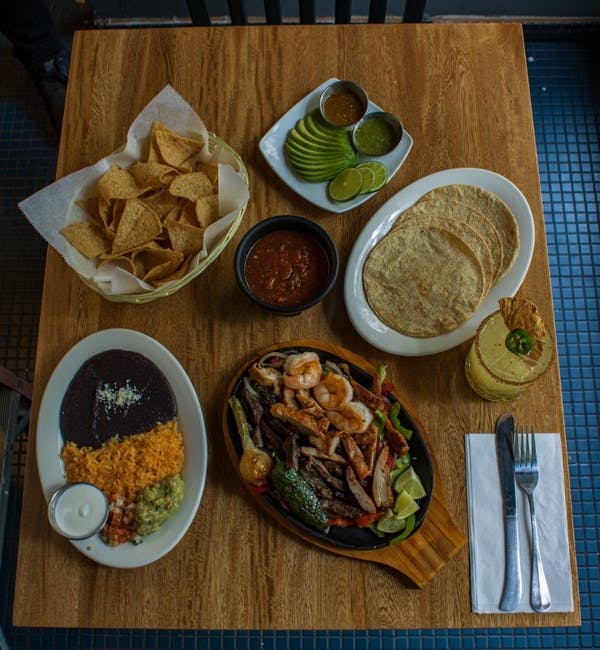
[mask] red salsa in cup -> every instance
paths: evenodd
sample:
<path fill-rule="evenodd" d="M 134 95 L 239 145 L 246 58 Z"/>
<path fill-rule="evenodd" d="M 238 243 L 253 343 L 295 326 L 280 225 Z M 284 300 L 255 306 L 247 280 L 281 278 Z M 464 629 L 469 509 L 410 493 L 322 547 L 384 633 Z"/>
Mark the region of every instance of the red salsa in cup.
<path fill-rule="evenodd" d="M 319 294 L 325 287 L 329 273 L 329 264 L 326 252 L 316 238 L 309 233 L 292 229 L 285 229 L 268 233 L 254 244 L 246 258 L 245 267 L 245 276 L 248 286 L 258 299 L 266 303 L 284 307 L 295 307 L 307 302 Z"/>

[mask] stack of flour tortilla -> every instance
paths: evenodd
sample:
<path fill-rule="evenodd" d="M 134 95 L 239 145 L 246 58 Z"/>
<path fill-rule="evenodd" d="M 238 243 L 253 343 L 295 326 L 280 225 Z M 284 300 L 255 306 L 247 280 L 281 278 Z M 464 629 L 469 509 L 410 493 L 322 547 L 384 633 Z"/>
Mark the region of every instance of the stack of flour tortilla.
<path fill-rule="evenodd" d="M 513 265 L 519 251 L 519 231 L 517 221 L 508 206 L 496 195 L 479 187 L 467 185 L 447 185 L 430 191 L 397 218 L 391 229 L 376 245 L 367 257 L 363 272 L 363 286 L 368 303 L 379 319 L 391 328 L 408 336 L 425 338 L 437 336 L 455 330 L 472 315 L 497 281 L 505 275 Z"/>

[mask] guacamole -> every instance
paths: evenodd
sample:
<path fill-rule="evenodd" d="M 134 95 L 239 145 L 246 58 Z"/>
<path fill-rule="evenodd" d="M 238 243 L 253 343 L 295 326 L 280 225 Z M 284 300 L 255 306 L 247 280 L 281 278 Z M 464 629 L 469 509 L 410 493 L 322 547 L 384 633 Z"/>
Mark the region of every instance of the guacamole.
<path fill-rule="evenodd" d="M 137 532 L 141 535 L 147 535 L 157 530 L 178 508 L 183 498 L 184 486 L 183 481 L 179 475 L 175 475 L 156 484 L 145 488 L 139 493 L 136 511 L 136 518 Z"/>

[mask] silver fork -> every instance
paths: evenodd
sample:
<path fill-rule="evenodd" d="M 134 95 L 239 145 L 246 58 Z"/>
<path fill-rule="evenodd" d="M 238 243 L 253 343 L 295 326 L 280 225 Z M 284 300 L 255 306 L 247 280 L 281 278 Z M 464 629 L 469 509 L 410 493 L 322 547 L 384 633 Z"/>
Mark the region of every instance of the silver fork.
<path fill-rule="evenodd" d="M 517 427 L 514 435 L 513 448 L 515 467 L 515 477 L 517 485 L 527 495 L 528 499 L 531 522 L 532 557 L 530 598 L 532 607 L 537 611 L 547 611 L 551 604 L 550 597 L 542 562 L 539 546 L 538 534 L 533 493 L 537 485 L 539 475 L 534 432 L 533 427 Z"/>

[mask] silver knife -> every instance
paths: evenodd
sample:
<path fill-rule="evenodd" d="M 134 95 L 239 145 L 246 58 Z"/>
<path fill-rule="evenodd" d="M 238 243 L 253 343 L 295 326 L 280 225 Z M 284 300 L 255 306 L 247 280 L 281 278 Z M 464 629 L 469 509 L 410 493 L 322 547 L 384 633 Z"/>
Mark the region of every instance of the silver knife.
<path fill-rule="evenodd" d="M 502 493 L 505 540 L 505 572 L 503 590 L 499 608 L 505 611 L 511 611 L 517 608 L 521 599 L 522 588 L 517 523 L 516 494 L 513 451 L 512 444 L 514 429 L 514 421 L 512 415 L 504 414 L 499 417 L 496 424 L 496 447 L 501 489 Z"/>

